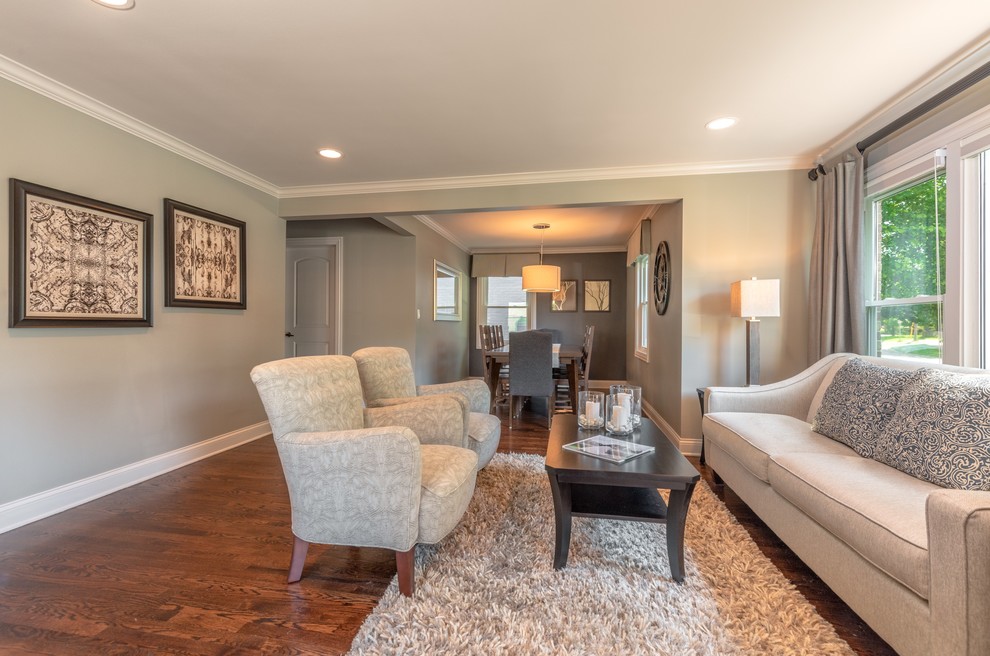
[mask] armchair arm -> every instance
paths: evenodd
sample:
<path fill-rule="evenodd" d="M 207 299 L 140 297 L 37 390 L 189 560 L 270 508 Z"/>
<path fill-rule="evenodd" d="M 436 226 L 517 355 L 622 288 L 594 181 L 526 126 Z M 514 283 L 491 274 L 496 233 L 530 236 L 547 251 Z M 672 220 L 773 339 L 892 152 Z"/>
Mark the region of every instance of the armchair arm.
<path fill-rule="evenodd" d="M 930 564 L 930 603 L 932 622 L 931 653 L 940 656 L 973 656 L 990 653 L 990 582 L 990 492 L 947 489 L 933 491 L 928 497 L 926 506 Z"/>
<path fill-rule="evenodd" d="M 470 411 L 488 414 L 491 408 L 491 392 L 486 381 L 479 379 L 467 379 L 460 381 L 446 383 L 418 386 L 417 393 L 422 396 L 456 392 L 462 394 L 468 399 Z"/>
<path fill-rule="evenodd" d="M 388 427 L 403 426 L 412 430 L 422 444 L 444 444 L 466 448 L 468 423 L 467 410 L 463 400 L 454 395 L 438 395 L 412 399 L 404 403 L 378 408 L 366 408 L 364 414 L 366 427 Z"/>
<path fill-rule="evenodd" d="M 806 421 L 813 400 L 833 363 L 848 356 L 847 354 L 833 354 L 822 359 L 803 371 L 787 379 L 767 385 L 748 387 L 708 387 L 705 392 L 705 412 L 752 412 L 787 415 Z"/>
<path fill-rule="evenodd" d="M 290 497 L 293 534 L 307 542 L 380 547 L 402 551 L 410 549 L 417 539 L 422 466 L 419 441 L 410 429 L 393 426 L 385 429 L 375 428 L 330 432 L 288 433 L 276 441 Z"/>

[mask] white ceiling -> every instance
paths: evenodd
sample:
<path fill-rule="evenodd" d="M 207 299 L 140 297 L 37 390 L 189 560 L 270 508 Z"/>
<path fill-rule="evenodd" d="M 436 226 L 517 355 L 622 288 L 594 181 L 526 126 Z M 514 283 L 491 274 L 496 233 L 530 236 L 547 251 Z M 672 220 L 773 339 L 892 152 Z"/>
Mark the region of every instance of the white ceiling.
<path fill-rule="evenodd" d="M 0 0 L 0 76 L 50 87 L 63 85 L 101 112 L 109 109 L 219 160 L 281 193 L 322 192 L 375 183 L 377 188 L 467 178 L 463 183 L 563 174 L 589 179 L 672 172 L 806 168 L 835 140 L 989 39 L 990 3 L 985 0 L 905 0 L 759 1 L 614 0 L 609 2 L 562 0 L 291 0 L 137 0 L 135 9 L 115 12 L 87 0 Z M 704 122 L 724 114 L 740 117 L 738 127 L 722 132 L 706 131 Z M 487 225 L 470 218 L 436 215 L 436 222 L 453 227 Z M 344 158 L 328 162 L 315 154 L 323 145 L 343 150 Z M 484 248 L 468 227 L 463 243 Z"/>

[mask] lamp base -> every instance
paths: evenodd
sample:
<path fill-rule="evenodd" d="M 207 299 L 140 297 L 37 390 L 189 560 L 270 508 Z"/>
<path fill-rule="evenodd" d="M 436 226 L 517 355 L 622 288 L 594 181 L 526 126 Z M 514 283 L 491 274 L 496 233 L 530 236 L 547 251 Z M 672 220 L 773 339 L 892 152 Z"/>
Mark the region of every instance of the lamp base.
<path fill-rule="evenodd" d="M 760 320 L 755 318 L 746 319 L 747 326 L 746 341 L 747 354 L 746 377 L 746 386 L 758 386 L 760 374 L 760 349 L 759 330 Z"/>

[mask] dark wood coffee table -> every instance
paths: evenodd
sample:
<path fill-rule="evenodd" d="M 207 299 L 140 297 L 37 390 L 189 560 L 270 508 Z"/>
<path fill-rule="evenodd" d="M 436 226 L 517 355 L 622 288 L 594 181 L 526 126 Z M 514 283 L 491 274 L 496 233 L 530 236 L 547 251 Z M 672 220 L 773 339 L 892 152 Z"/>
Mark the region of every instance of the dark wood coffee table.
<path fill-rule="evenodd" d="M 595 431 L 578 430 L 576 414 L 559 414 L 554 417 L 546 455 L 545 466 L 552 490 L 555 513 L 555 542 L 554 569 L 561 569 L 567 564 L 572 520 L 573 516 L 663 523 L 667 523 L 667 547 L 673 580 L 684 582 L 684 534 L 686 517 L 692 493 L 700 474 L 655 424 L 646 417 L 642 417 L 642 426 L 630 437 L 635 442 L 652 446 L 656 450 L 620 464 L 562 449 L 563 445 L 599 433 Z M 665 504 L 656 488 L 670 489 L 669 502 Z"/>

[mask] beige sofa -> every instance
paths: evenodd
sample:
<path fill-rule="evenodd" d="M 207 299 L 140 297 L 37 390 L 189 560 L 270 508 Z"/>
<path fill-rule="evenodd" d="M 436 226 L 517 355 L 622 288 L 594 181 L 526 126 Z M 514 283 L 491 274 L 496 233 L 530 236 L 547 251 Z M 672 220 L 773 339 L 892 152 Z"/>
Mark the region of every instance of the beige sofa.
<path fill-rule="evenodd" d="M 903 655 L 990 655 L 990 492 L 944 488 L 857 453 L 852 447 L 811 430 L 826 392 L 842 365 L 854 356 L 839 354 L 824 358 L 796 376 L 774 384 L 757 387 L 706 389 L 703 428 L 707 464 L 759 517 L 897 652 Z M 863 357 L 861 362 L 914 371 L 920 364 Z M 983 435 L 989 435 L 985 408 L 967 421 L 979 423 Z M 969 374 L 989 372 L 937 365 L 937 369 Z"/>

